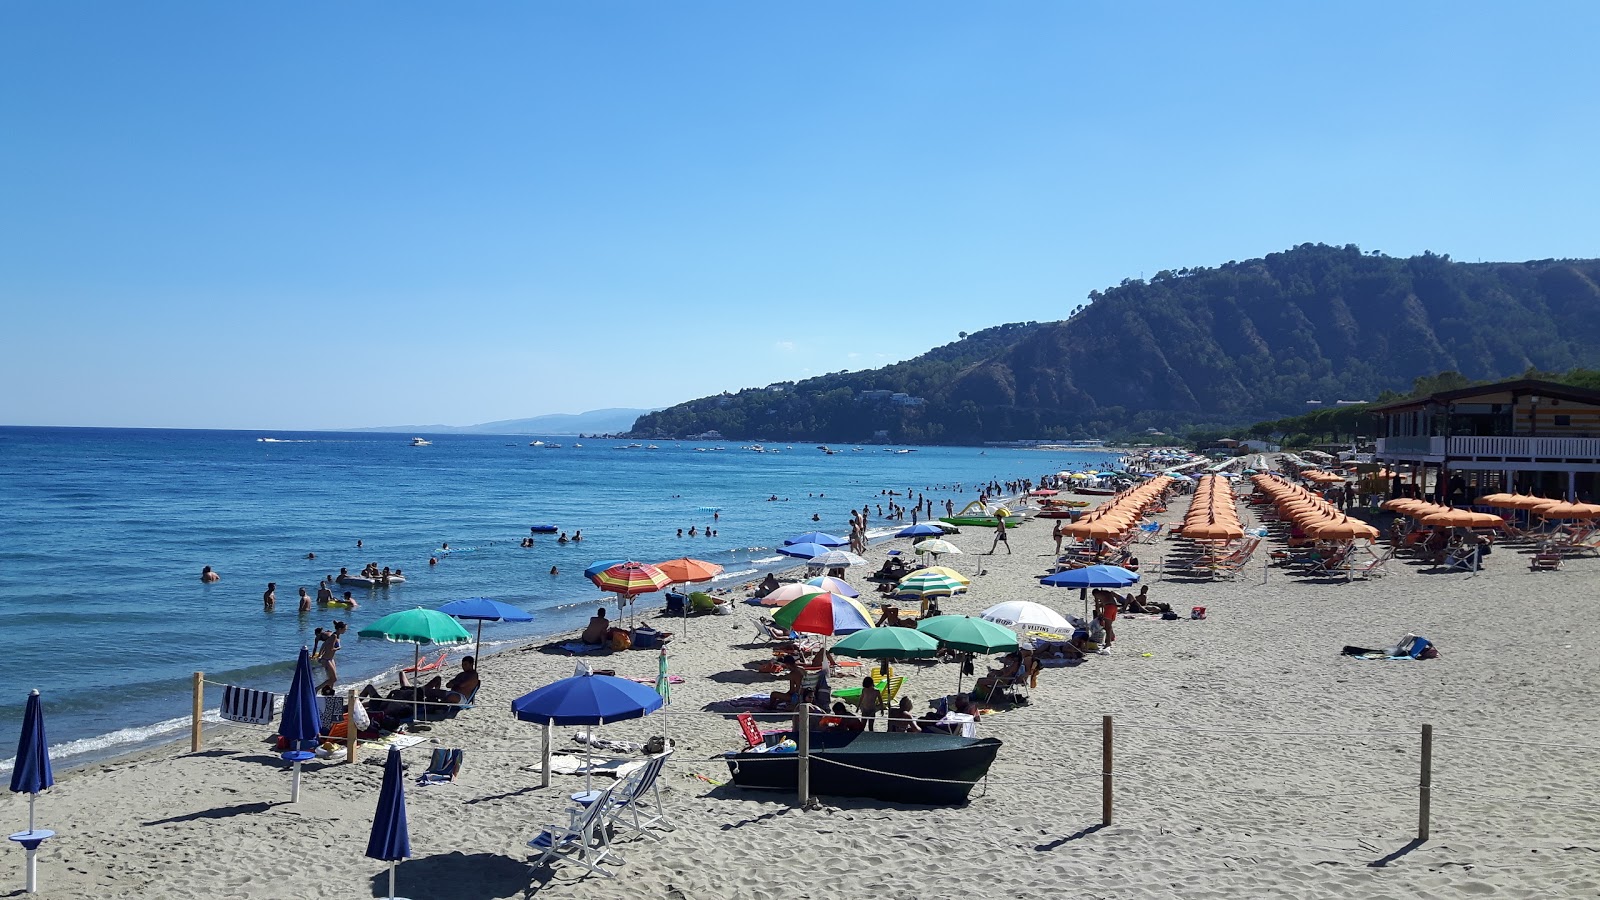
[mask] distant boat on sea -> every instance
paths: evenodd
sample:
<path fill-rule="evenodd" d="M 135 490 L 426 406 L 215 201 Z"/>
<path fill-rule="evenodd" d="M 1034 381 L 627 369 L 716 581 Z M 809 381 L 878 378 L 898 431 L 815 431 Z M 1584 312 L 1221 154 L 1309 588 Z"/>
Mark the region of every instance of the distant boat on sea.
<path fill-rule="evenodd" d="M 431 442 L 421 437 L 415 437 L 411 439 L 410 446 L 416 447 L 427 446 L 431 446 Z"/>

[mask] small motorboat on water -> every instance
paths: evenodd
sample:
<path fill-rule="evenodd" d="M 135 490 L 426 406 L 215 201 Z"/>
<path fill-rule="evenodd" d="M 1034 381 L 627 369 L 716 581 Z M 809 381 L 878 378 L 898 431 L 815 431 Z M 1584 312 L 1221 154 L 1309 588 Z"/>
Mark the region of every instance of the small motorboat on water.
<path fill-rule="evenodd" d="M 410 446 L 416 447 L 425 446 L 431 446 L 431 442 L 421 437 L 413 437 L 411 440 Z"/>
<path fill-rule="evenodd" d="M 933 805 L 965 804 L 974 784 L 984 780 L 1003 743 L 994 737 L 974 738 L 939 733 L 813 732 L 811 738 L 810 788 L 813 794 L 871 798 L 889 801 Z M 798 788 L 798 755 L 762 747 L 724 754 L 735 785 L 743 788 L 795 792 Z M 818 760 L 836 760 L 840 765 L 818 764 Z"/>

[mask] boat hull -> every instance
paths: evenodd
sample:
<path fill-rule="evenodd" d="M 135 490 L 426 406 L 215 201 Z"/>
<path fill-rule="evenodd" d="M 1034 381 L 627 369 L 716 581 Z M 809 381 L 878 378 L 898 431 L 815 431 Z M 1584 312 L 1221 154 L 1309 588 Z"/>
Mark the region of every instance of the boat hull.
<path fill-rule="evenodd" d="M 868 798 L 926 805 L 957 805 L 965 803 L 974 784 L 984 779 L 1002 744 L 997 738 L 969 738 L 944 734 L 864 732 L 846 733 L 814 732 L 811 751 L 810 790 L 819 795 Z M 742 788 L 794 792 L 798 789 L 798 755 L 742 751 L 725 756 L 734 783 Z"/>
<path fill-rule="evenodd" d="M 999 519 L 991 516 L 963 516 L 959 516 L 941 518 L 939 521 L 953 525 L 962 526 L 987 527 L 991 528 L 996 527 Z M 1007 527 L 1013 527 L 1024 521 L 1019 517 L 1013 516 L 1006 519 Z"/>

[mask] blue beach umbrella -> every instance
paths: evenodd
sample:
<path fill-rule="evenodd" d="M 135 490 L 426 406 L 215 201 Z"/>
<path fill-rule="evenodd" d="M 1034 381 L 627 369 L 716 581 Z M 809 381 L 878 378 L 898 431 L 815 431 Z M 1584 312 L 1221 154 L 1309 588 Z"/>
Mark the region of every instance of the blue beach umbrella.
<path fill-rule="evenodd" d="M 512 701 L 512 711 L 518 720 L 547 725 L 575 725 L 600 726 L 606 722 L 639 718 L 662 707 L 664 700 L 653 688 L 625 679 L 602 675 L 580 674 L 548 684 Z M 545 765 L 544 780 L 548 782 L 549 755 L 544 753 Z M 586 791 L 592 783 L 592 773 L 586 771 Z"/>
<path fill-rule="evenodd" d="M 777 552 L 782 555 L 806 559 L 810 559 L 832 551 L 831 547 L 815 543 L 807 542 L 787 545 L 777 548 Z"/>
<path fill-rule="evenodd" d="M 895 537 L 902 538 L 913 538 L 925 536 L 942 536 L 946 533 L 942 527 L 928 523 L 919 523 L 901 529 L 895 533 Z"/>
<path fill-rule="evenodd" d="M 404 770 L 399 748 L 390 747 L 386 761 L 374 819 L 365 853 L 367 857 L 388 862 L 389 899 L 395 900 L 395 866 L 398 861 L 412 856 L 404 792 Z"/>
<path fill-rule="evenodd" d="M 836 547 L 847 546 L 849 541 L 826 533 L 818 532 L 810 532 L 784 540 L 784 545 L 816 544 L 831 548 Z"/>
<path fill-rule="evenodd" d="M 614 566 L 619 565 L 628 561 L 621 559 L 612 559 L 610 560 L 603 560 L 594 562 L 584 570 L 585 577 L 592 580 L 600 573 Z"/>
<path fill-rule="evenodd" d="M 294 675 L 284 704 L 278 733 L 289 745 L 281 757 L 293 764 L 291 802 L 297 802 L 301 779 L 301 763 L 315 756 L 308 748 L 318 745 L 322 727 L 311 676 L 310 652 L 303 645 L 299 654 Z"/>
<path fill-rule="evenodd" d="M 438 611 L 458 619 L 473 620 L 477 621 L 474 657 L 478 656 L 481 646 L 481 635 L 482 625 L 484 621 L 516 622 L 520 623 L 533 621 L 533 614 L 519 608 L 493 599 L 480 597 L 450 601 L 439 607 Z"/>
<path fill-rule="evenodd" d="M 1088 588 L 1124 587 L 1139 581 L 1140 576 L 1136 573 L 1124 568 L 1112 565 L 1095 565 L 1061 572 L 1039 579 L 1042 585 L 1056 587 L 1076 587 L 1080 589 L 1085 605 L 1085 617 L 1088 617 L 1087 598 Z"/>
<path fill-rule="evenodd" d="M 37 849 L 42 842 L 54 836 L 54 831 L 37 829 L 35 823 L 35 804 L 38 793 L 53 785 L 53 775 L 44 724 L 40 694 L 34 689 L 28 697 L 19 741 L 10 782 L 11 792 L 29 794 L 29 826 L 27 831 L 10 834 L 9 839 L 22 845 L 27 851 L 26 874 L 26 890 L 31 894 L 37 892 Z"/>

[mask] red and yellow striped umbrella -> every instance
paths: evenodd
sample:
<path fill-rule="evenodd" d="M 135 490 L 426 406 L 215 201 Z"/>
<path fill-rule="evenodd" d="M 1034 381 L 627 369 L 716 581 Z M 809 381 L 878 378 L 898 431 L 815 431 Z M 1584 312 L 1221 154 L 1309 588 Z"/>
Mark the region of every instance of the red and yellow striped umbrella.
<path fill-rule="evenodd" d="M 593 578 L 594 583 L 604 591 L 630 596 L 660 590 L 672 583 L 671 578 L 655 566 L 647 563 L 630 561 L 615 565 L 596 574 Z"/>

